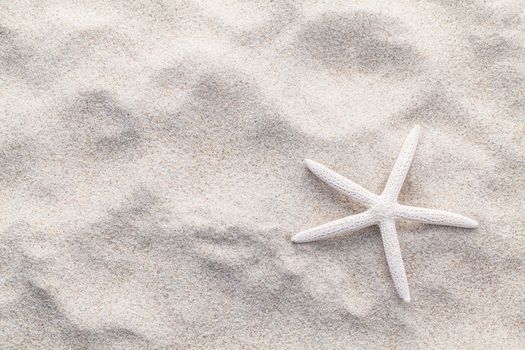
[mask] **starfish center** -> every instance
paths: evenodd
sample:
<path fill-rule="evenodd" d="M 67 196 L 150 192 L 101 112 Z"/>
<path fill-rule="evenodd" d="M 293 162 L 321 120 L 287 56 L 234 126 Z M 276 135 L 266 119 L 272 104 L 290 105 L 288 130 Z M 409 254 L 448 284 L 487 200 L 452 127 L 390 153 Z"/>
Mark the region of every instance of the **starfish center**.
<path fill-rule="evenodd" d="M 378 217 L 383 218 L 389 218 L 393 216 L 394 212 L 394 207 L 395 203 L 389 202 L 382 200 L 375 204 L 373 208 L 372 208 Z"/>

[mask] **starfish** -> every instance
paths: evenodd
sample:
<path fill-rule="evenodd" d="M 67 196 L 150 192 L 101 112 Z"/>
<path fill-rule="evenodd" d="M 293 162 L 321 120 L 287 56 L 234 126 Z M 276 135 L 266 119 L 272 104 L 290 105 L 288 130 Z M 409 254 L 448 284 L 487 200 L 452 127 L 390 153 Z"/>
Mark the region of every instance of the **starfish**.
<path fill-rule="evenodd" d="M 397 203 L 397 198 L 415 154 L 420 131 L 420 126 L 416 125 L 410 132 L 405 141 L 384 189 L 381 195 L 377 195 L 322 165 L 306 158 L 305 162 L 308 168 L 325 183 L 368 208 L 366 211 L 315 227 L 301 232 L 292 237 L 292 241 L 296 243 L 302 243 L 315 241 L 374 225 L 379 225 L 385 253 L 389 269 L 396 289 L 401 299 L 406 302 L 410 302 L 410 294 L 395 224 L 395 219 L 412 220 L 428 224 L 452 226 L 464 228 L 478 228 L 478 223 L 474 220 L 461 215 L 441 210 L 423 208 L 404 205 Z"/>

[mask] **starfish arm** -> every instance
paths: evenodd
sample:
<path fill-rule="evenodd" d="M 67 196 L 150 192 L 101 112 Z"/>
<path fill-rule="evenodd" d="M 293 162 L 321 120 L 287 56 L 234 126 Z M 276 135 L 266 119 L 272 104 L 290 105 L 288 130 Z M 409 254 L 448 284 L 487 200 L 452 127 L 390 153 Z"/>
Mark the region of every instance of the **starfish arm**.
<path fill-rule="evenodd" d="M 383 195 L 392 200 L 396 199 L 400 191 L 405 179 L 415 154 L 416 149 L 420 132 L 420 126 L 416 125 L 410 132 L 406 138 L 399 155 L 396 161 L 383 192 Z"/>
<path fill-rule="evenodd" d="M 396 290 L 403 301 L 410 302 L 411 299 L 406 275 L 404 265 L 401 254 L 400 247 L 396 230 L 394 219 L 386 219 L 381 221 L 379 225 L 385 253 L 388 265 Z"/>
<path fill-rule="evenodd" d="M 377 200 L 378 196 L 350 180 L 340 175 L 328 168 L 312 160 L 306 159 L 305 162 L 308 168 L 318 177 L 324 182 L 333 188 L 345 194 L 352 199 L 364 205 L 371 206 Z"/>
<path fill-rule="evenodd" d="M 466 228 L 474 228 L 478 227 L 478 223 L 474 220 L 470 218 L 457 214 L 441 210 L 431 209 L 401 205 L 396 212 L 396 217 L 403 219 L 412 220 L 430 224 L 452 226 Z"/>
<path fill-rule="evenodd" d="M 377 223 L 375 217 L 371 211 L 367 209 L 367 211 L 355 215 L 351 215 L 341 219 L 318 226 L 301 232 L 292 237 L 292 241 L 295 243 L 303 243 L 315 241 L 328 238 L 340 234 L 360 229 Z"/>

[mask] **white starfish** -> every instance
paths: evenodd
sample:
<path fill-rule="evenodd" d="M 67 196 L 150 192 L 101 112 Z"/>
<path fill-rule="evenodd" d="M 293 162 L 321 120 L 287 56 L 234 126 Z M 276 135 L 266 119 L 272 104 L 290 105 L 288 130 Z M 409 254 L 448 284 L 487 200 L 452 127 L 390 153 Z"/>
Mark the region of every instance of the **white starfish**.
<path fill-rule="evenodd" d="M 292 241 L 296 243 L 311 242 L 367 227 L 375 224 L 379 226 L 389 269 L 399 296 L 406 302 L 410 302 L 410 295 L 404 266 L 400 250 L 395 224 L 396 219 L 414 220 L 424 223 L 469 228 L 478 227 L 478 223 L 474 220 L 461 215 L 444 211 L 403 205 L 397 203 L 397 198 L 414 156 L 420 131 L 420 127 L 416 125 L 410 132 L 405 141 L 382 194 L 378 196 L 355 183 L 320 164 L 308 159 L 305 160 L 306 165 L 313 173 L 330 186 L 369 208 L 364 212 L 346 217 L 326 224 L 303 231 L 292 237 Z"/>

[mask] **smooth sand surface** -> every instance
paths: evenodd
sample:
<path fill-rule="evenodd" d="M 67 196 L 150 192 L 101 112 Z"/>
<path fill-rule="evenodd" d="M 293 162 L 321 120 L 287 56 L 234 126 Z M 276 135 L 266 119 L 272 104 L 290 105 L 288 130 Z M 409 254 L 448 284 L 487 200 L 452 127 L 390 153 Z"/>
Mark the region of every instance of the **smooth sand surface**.
<path fill-rule="evenodd" d="M 486 1 L 66 1 L 0 0 L 0 349 L 430 349 L 520 349 L 525 343 L 525 126 L 525 5 L 522 0 Z M 419 147 L 399 200 L 403 203 L 449 210 L 477 219 L 481 227 L 469 230 L 401 222 L 397 226 L 412 298 L 408 305 L 398 298 L 388 271 L 377 226 L 327 241 L 301 245 L 289 241 L 298 231 L 363 210 L 358 205 L 328 188 L 305 168 L 304 158 L 316 160 L 376 193 L 381 191 L 407 132 L 416 124 L 423 126 Z"/>

